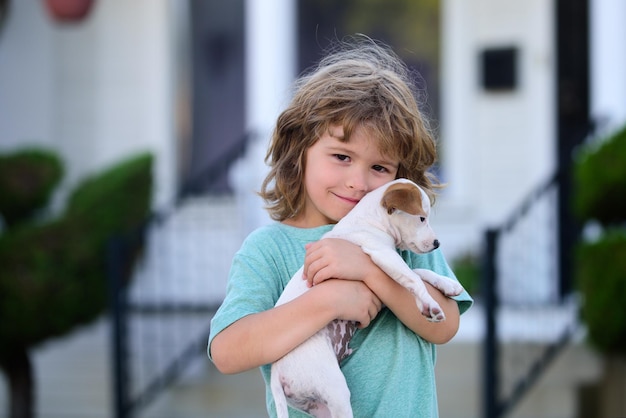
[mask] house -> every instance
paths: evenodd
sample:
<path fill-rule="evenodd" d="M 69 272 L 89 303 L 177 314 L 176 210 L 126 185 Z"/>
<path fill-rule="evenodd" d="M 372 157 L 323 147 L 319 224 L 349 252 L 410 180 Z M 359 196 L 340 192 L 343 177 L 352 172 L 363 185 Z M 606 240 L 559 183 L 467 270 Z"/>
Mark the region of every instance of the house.
<path fill-rule="evenodd" d="M 200 0 L 95 0 L 86 20 L 64 24 L 51 18 L 43 2 L 13 1 L 0 27 L 0 152 L 32 144 L 56 148 L 67 162 L 67 176 L 55 201 L 62 206 L 64 194 L 82 177 L 133 151 L 148 149 L 156 154 L 154 209 L 171 208 L 185 184 L 193 192 L 211 187 L 218 193 L 234 188 L 244 233 L 268 221 L 254 192 L 263 176 L 265 147 L 275 118 L 289 98 L 290 83 L 297 73 L 297 0 L 244 0 L 223 2 Z M 626 24 L 626 3 L 620 0 L 528 0 L 441 0 L 441 175 L 448 185 L 435 206 L 435 225 L 449 260 L 481 247 L 485 228 L 501 226 L 529 193 L 551 177 L 562 158 L 567 158 L 592 132 L 598 136 L 626 122 Z M 245 140 L 247 147 L 243 156 L 209 185 L 203 175 L 206 168 L 237 152 Z M 525 300 L 552 301 L 559 290 L 539 283 L 525 293 Z M 553 264 L 553 253 L 538 264 Z M 576 130 L 569 131 L 573 119 Z"/>
<path fill-rule="evenodd" d="M 43 4 L 11 1 L 0 37 L 0 71 L 1 151 L 36 143 L 58 149 L 69 167 L 64 191 L 84 175 L 134 150 L 151 149 L 157 154 L 155 208 L 170 205 L 184 181 L 201 171 L 200 157 L 206 165 L 220 158 L 225 149 L 209 143 L 210 150 L 192 142 L 192 130 L 203 130 L 199 122 L 213 117 L 208 110 L 220 107 L 238 115 L 209 123 L 218 126 L 215 142 L 230 144 L 247 135 L 257 138 L 245 161 L 229 180 L 247 197 L 263 175 L 264 147 L 274 119 L 288 100 L 290 84 L 296 73 L 296 0 L 230 2 L 228 6 L 214 2 L 132 1 L 95 1 L 90 15 L 82 23 L 62 24 L 51 19 Z M 559 53 L 556 43 L 557 1 L 502 2 L 494 0 L 441 1 L 442 32 L 441 111 L 440 131 L 442 176 L 447 185 L 437 211 L 437 223 L 458 233 L 446 233 L 442 240 L 451 257 L 477 244 L 485 227 L 502 222 L 524 196 L 554 171 L 558 154 L 557 76 Z M 589 57 L 588 97 L 585 106 L 595 127 L 606 132 L 626 120 L 624 74 L 626 52 L 619 42 L 623 31 L 624 7 L 618 0 L 589 1 L 588 46 L 579 59 Z M 485 85 L 487 55 L 500 52 L 510 55 L 510 86 L 492 87 Z M 204 34 L 205 67 L 194 66 L 191 51 L 192 30 L 203 24 L 190 24 L 202 12 L 212 29 Z M 214 89 L 216 98 L 207 104 L 198 104 L 201 89 Z M 220 82 L 199 80 L 198 68 L 205 70 Z M 249 219 L 249 230 L 266 220 L 261 214 L 256 220 Z M 226 91 L 239 95 L 241 104 L 232 104 Z M 219 91 L 220 86 L 246 85 L 242 88 Z M 204 108 L 204 114 L 194 113 L 193 106 Z"/>

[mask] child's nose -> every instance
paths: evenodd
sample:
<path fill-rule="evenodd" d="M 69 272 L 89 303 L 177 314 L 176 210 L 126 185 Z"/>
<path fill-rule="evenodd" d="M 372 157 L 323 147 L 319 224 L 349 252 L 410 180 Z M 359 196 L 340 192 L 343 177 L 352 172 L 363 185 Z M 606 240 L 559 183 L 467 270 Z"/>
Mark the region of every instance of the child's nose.
<path fill-rule="evenodd" d="M 355 172 L 348 177 L 347 184 L 349 188 L 361 191 L 367 191 L 368 187 L 367 176 L 361 173 Z"/>

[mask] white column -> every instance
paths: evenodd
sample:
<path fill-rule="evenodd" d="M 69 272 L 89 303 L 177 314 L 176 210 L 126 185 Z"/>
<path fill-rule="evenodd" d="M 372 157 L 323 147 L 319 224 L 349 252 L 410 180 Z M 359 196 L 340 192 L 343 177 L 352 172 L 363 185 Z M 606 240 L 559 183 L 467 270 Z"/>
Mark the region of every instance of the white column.
<path fill-rule="evenodd" d="M 286 104 L 290 87 L 295 74 L 296 58 L 296 5 L 294 0 L 246 0 L 245 11 L 246 43 L 245 47 L 246 59 L 246 112 L 247 128 L 250 130 L 273 127 L 276 117 Z"/>
<path fill-rule="evenodd" d="M 626 3 L 622 0 L 595 0 L 590 2 L 590 56 L 591 66 L 590 70 L 591 110 L 591 115 L 600 125 L 601 133 L 608 133 L 626 123 L 626 45 L 624 41 L 626 37 Z"/>
<path fill-rule="evenodd" d="M 474 99 L 476 74 L 475 65 L 475 48 L 469 15 L 473 4 L 464 0 L 444 0 L 441 4 L 442 21 L 441 44 L 442 76 L 441 89 L 442 117 L 441 121 L 442 153 L 444 181 L 450 184 L 444 192 L 452 201 L 469 203 L 474 182 L 472 167 L 475 163 L 475 145 L 472 141 L 474 115 L 472 111 L 475 105 Z"/>
<path fill-rule="evenodd" d="M 296 60 L 296 0 L 245 0 L 245 55 L 246 69 L 245 73 L 246 91 L 245 101 L 246 121 L 246 132 L 250 134 L 249 147 L 244 158 L 235 164 L 231 172 L 231 183 L 236 191 L 244 220 L 244 228 L 246 233 L 268 222 L 269 218 L 263 207 L 263 201 L 256 195 L 267 172 L 264 160 L 270 136 L 278 115 L 287 104 L 290 97 L 290 88 L 295 76 Z"/>

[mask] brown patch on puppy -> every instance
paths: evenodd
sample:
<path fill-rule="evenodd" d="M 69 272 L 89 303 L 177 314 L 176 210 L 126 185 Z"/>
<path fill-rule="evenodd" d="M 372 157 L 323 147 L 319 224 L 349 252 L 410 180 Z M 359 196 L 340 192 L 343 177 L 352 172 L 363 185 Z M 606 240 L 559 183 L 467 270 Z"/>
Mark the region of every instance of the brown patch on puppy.
<path fill-rule="evenodd" d="M 390 186 L 385 192 L 381 201 L 381 205 L 387 210 L 388 214 L 392 213 L 397 209 L 408 213 L 412 215 L 426 215 L 423 210 L 422 205 L 422 195 L 419 189 L 412 185 L 407 183 L 397 183 Z"/>

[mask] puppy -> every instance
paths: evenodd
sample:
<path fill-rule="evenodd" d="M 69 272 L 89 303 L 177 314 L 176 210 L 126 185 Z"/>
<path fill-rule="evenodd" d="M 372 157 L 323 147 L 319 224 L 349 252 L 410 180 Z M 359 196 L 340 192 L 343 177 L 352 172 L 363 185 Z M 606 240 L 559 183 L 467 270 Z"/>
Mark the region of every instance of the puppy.
<path fill-rule="evenodd" d="M 416 303 L 422 314 L 430 321 L 437 322 L 446 318 L 439 304 L 429 294 L 422 280 L 428 282 L 448 296 L 459 295 L 463 289 L 458 282 L 425 269 L 411 270 L 398 253 L 395 248 L 424 254 L 438 248 L 439 242 L 429 224 L 430 200 L 424 191 L 408 179 L 397 179 L 369 193 L 323 237 L 344 239 L 360 246 L 383 271 L 410 291 L 415 297 Z M 352 322 L 335 320 L 271 366 L 271 388 L 279 418 L 288 418 L 288 404 L 317 417 L 353 417 L 350 401 L 350 392 L 339 366 L 340 361 L 351 353 L 348 345 L 357 325 Z M 308 290 L 302 267 L 291 279 L 275 306 L 286 303 Z"/>

